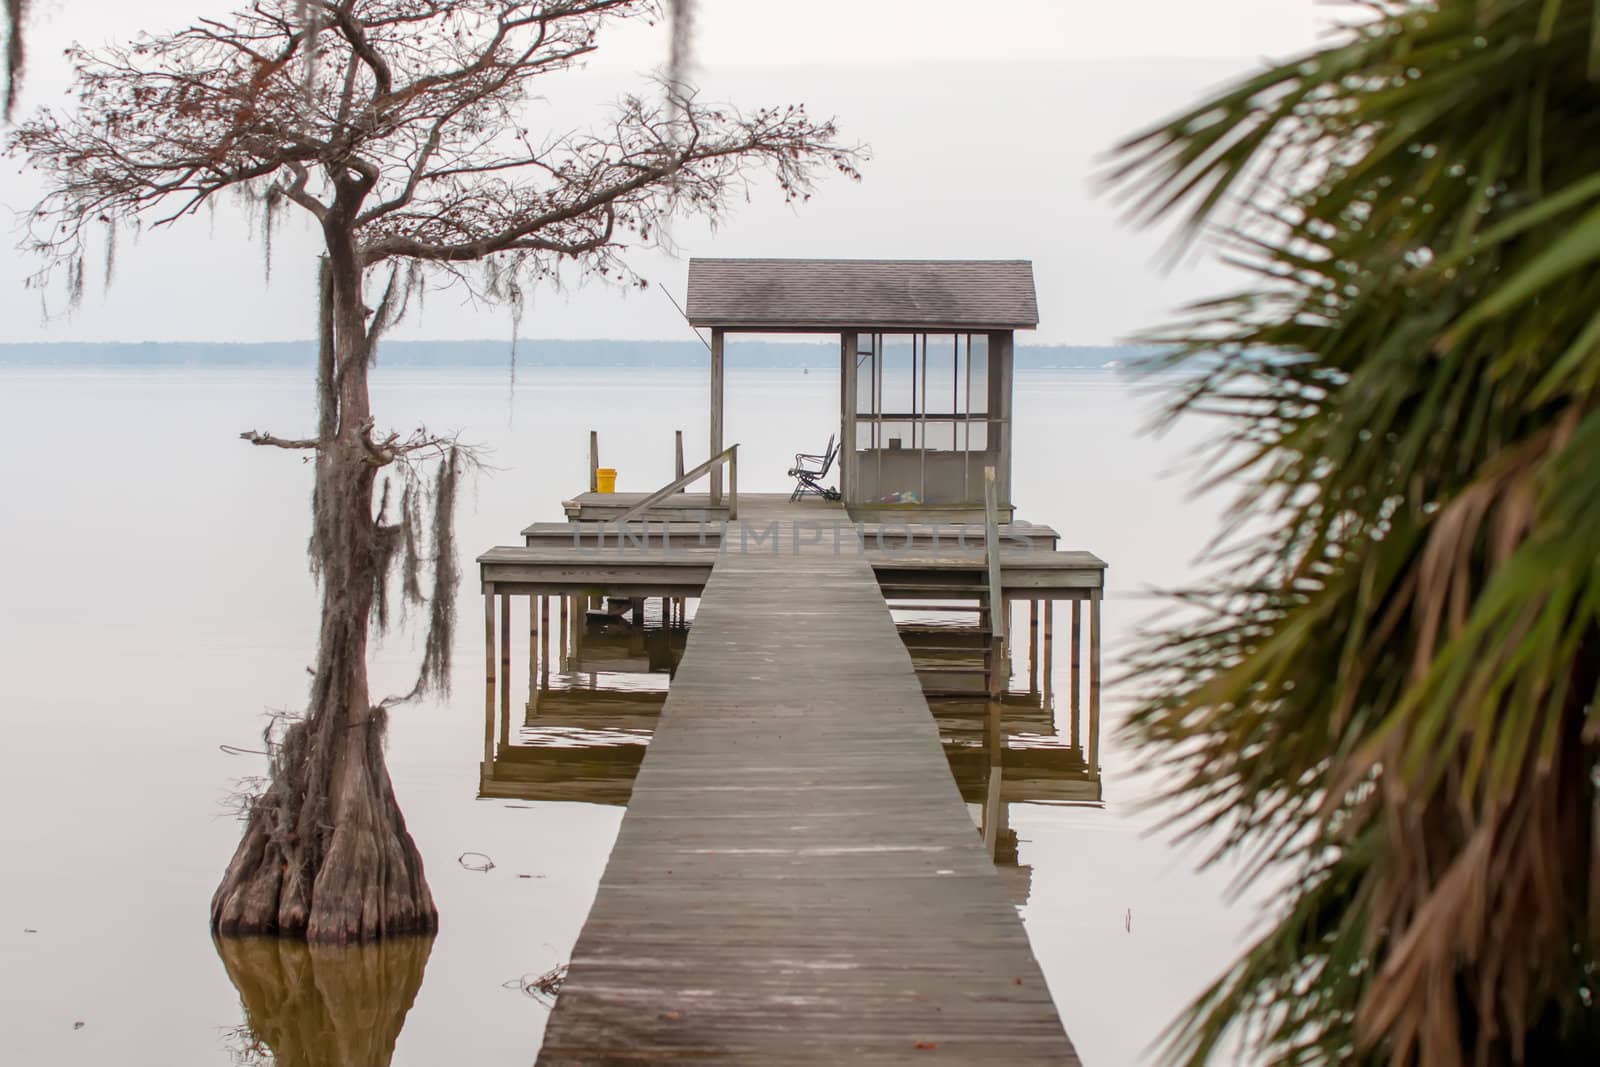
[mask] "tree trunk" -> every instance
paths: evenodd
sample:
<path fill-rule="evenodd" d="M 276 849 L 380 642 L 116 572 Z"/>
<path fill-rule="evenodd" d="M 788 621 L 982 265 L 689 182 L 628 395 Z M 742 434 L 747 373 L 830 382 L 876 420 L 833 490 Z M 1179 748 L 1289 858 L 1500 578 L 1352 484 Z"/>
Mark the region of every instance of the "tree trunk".
<path fill-rule="evenodd" d="M 290 727 L 273 758 L 270 784 L 248 814 L 243 837 L 212 900 L 211 928 L 222 935 L 273 934 L 322 942 L 367 941 L 398 934 L 436 931 L 437 917 L 420 858 L 396 801 L 383 757 L 385 710 L 370 703 L 366 666 L 368 625 L 379 571 L 378 530 L 373 514 L 373 490 L 379 465 L 369 449 L 371 424 L 367 392 L 368 344 L 360 271 L 352 246 L 326 223 L 329 252 L 323 271 L 324 352 L 318 372 L 321 413 L 313 506 L 312 565 L 322 584 L 322 618 L 318 660 L 305 717 Z"/>

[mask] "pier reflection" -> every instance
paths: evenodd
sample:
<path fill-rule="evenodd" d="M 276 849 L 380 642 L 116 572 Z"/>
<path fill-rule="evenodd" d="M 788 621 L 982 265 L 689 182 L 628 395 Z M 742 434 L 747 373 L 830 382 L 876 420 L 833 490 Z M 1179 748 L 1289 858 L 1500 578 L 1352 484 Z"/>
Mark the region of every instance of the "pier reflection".
<path fill-rule="evenodd" d="M 666 698 L 669 680 L 683 654 L 688 632 L 684 603 L 667 597 L 633 601 L 596 597 L 550 597 L 554 604 L 534 607 L 555 625 L 530 626 L 529 677 L 519 719 L 513 724 L 508 677 L 504 677 L 498 730 L 487 720 L 484 759 L 480 767 L 479 797 L 625 805 Z"/>
<path fill-rule="evenodd" d="M 487 720 L 485 757 L 480 770 L 479 797 L 625 805 L 667 696 L 670 677 L 683 653 L 688 633 L 685 606 L 670 599 L 650 601 L 636 620 L 634 603 L 604 605 L 598 598 L 555 598 L 557 625 L 541 628 L 555 640 L 542 642 L 535 633 L 525 702 L 515 724 L 504 687 L 498 722 Z M 984 693 L 983 634 L 973 627 L 911 613 L 898 624 L 938 726 L 951 773 L 985 843 L 1018 903 L 1028 898 L 1031 871 L 1023 859 L 1009 809 L 1014 804 L 1103 807 L 1103 781 L 1097 764 L 1098 718 L 1053 684 L 1053 652 L 1048 628 L 1025 648 L 1014 648 L 1007 664 L 1008 685 L 997 708 Z"/>
<path fill-rule="evenodd" d="M 280 938 L 220 938 L 215 941 L 218 954 L 240 997 L 246 1022 L 226 1034 L 227 1050 L 235 1064 L 275 1064 L 279 1067 L 389 1067 L 397 1039 L 418 992 L 433 945 L 433 937 L 402 937 L 371 944 L 343 946 L 316 945 Z"/>

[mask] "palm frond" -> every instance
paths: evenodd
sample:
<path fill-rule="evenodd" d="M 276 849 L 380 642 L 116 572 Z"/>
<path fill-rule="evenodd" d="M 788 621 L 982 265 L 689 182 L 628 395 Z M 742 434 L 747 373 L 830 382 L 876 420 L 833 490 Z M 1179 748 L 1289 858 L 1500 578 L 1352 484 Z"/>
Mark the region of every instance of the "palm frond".
<path fill-rule="evenodd" d="M 1214 474 L 1240 486 L 1209 592 L 1189 598 L 1188 622 L 1150 635 L 1132 665 L 1142 692 L 1129 735 L 1172 769 L 1180 833 L 1221 832 L 1213 858 L 1240 856 L 1248 878 L 1276 871 L 1289 887 L 1279 919 L 1169 1032 L 1168 1052 L 1187 1063 L 1206 1061 L 1230 1031 L 1275 1062 L 1413 1064 L 1587 1062 L 1600 1057 L 1600 821 L 1596 814 L 1600 741 L 1600 167 L 1600 4 L 1592 0 L 1370 0 L 1364 19 L 1323 49 L 1259 73 L 1124 143 L 1108 175 L 1138 221 L 1176 216 L 1187 240 L 1218 233 L 1223 253 L 1253 279 L 1243 291 L 1195 306 L 1160 337 L 1189 375 L 1168 416 L 1204 411 L 1228 419 Z"/>

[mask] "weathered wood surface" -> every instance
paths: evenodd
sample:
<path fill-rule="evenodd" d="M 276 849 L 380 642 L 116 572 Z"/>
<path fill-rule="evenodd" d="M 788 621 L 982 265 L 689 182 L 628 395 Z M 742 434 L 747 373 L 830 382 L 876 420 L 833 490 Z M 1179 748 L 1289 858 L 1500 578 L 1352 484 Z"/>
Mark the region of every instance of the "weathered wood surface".
<path fill-rule="evenodd" d="M 809 521 L 834 521 L 854 527 L 855 534 L 869 549 L 938 548 L 976 547 L 983 545 L 983 525 L 944 523 L 853 523 L 840 513 L 818 517 L 807 516 Z M 642 544 L 716 548 L 723 541 L 724 529 L 722 522 L 698 522 L 652 516 L 647 524 L 636 523 L 628 533 L 628 544 Z M 521 530 L 526 546 L 616 545 L 623 537 L 616 528 L 600 520 L 571 520 L 560 522 L 535 522 Z M 1060 536 L 1051 526 L 1013 523 L 1001 526 L 1001 536 L 1009 547 L 1054 548 Z"/>
<path fill-rule="evenodd" d="M 900 1061 L 1077 1063 L 1019 919 L 961 801 L 927 705 L 868 563 L 862 556 L 810 545 L 799 553 L 719 555 L 598 892 L 549 1023 L 541 1064 L 713 1059 L 739 1063 Z M 783 505 L 751 500 L 749 518 L 784 518 Z"/>
<path fill-rule="evenodd" d="M 603 521 L 615 518 L 647 497 L 649 492 L 585 493 L 563 502 L 563 509 L 568 518 L 584 521 Z M 652 518 L 668 517 L 680 521 L 701 522 L 719 522 L 728 518 L 728 509 L 725 502 L 713 504 L 708 493 L 677 493 L 652 507 Z"/>
<path fill-rule="evenodd" d="M 746 538 L 730 532 L 725 549 L 722 543 L 702 545 L 696 538 L 675 536 L 663 547 L 659 528 L 651 531 L 648 543 L 622 542 L 610 534 L 602 544 L 587 536 L 575 548 L 570 537 L 561 544 L 539 530 L 530 546 L 499 546 L 478 557 L 482 581 L 496 584 L 502 593 L 609 592 L 616 596 L 697 595 L 708 579 L 719 552 L 762 554 L 781 559 L 798 559 L 793 531 L 772 532 L 761 522 L 748 528 L 758 532 Z M 1105 563 L 1088 552 L 1003 547 L 1000 556 L 1003 586 L 1011 596 L 1025 591 L 1032 598 L 1081 598 L 1104 585 Z M 863 551 L 847 527 L 838 548 L 839 555 L 864 559 L 884 582 L 936 581 L 966 574 L 976 580 L 984 574 L 987 564 L 981 543 L 969 549 L 888 542 L 882 550 L 872 540 Z M 832 555 L 835 550 L 834 538 L 809 529 L 799 534 L 799 551 Z"/>

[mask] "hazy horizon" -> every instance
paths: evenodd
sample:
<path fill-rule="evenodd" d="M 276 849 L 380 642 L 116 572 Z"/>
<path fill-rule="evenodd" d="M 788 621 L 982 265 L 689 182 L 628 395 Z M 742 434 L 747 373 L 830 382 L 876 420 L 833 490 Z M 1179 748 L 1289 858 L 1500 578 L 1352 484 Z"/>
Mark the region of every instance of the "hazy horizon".
<path fill-rule="evenodd" d="M 1161 325 L 1182 305 L 1232 287 L 1240 277 L 1209 257 L 1164 270 L 1166 232 L 1139 232 L 1120 223 L 1118 204 L 1097 186 L 1112 145 L 1196 101 L 1205 91 L 1310 47 L 1332 14 L 1311 0 L 1246 0 L 1202 11 L 1174 0 L 1150 0 L 1135 12 L 1022 0 L 992 4 L 980 33 L 965 8 L 940 0 L 918 3 L 732 3 L 704 0 L 697 25 L 695 78 L 705 98 L 747 107 L 804 101 L 815 116 L 836 116 L 844 139 L 873 149 L 861 183 L 823 179 L 810 203 L 792 207 L 771 187 L 758 182 L 716 230 L 699 221 L 671 227 L 672 250 L 635 249 L 629 259 L 651 288 L 641 292 L 605 285 L 533 291 L 520 330 L 548 338 L 692 339 L 664 289 L 682 303 L 688 256 L 725 256 L 1030 259 L 1034 262 L 1041 317 L 1034 344 L 1110 344 Z M 121 235 L 108 290 L 102 248 L 88 250 L 86 299 L 68 315 L 61 287 L 42 293 L 22 286 L 33 266 L 21 254 L 0 258 L 0 341 L 207 340 L 225 338 L 279 341 L 311 336 L 317 236 L 310 224 L 287 214 L 274 229 L 270 283 L 255 212 L 228 201 L 170 228 Z M 593 126 L 622 92 L 649 91 L 648 75 L 666 56 L 664 28 L 634 25 L 606 33 L 588 69 L 553 76 L 526 112 L 530 128 L 550 134 Z M 100 0 L 78 0 L 36 19 L 19 118 L 62 93 L 67 71 L 59 49 L 74 37 L 121 38 L 133 27 L 179 25 L 185 15 L 231 11 L 228 0 L 153 0 L 136 8 Z M 398 340 L 510 335 L 510 311 L 473 305 L 455 291 L 432 291 L 417 315 L 391 333 Z M 25 210 L 38 195 L 35 180 L 12 166 L 0 174 L 0 209 Z"/>

